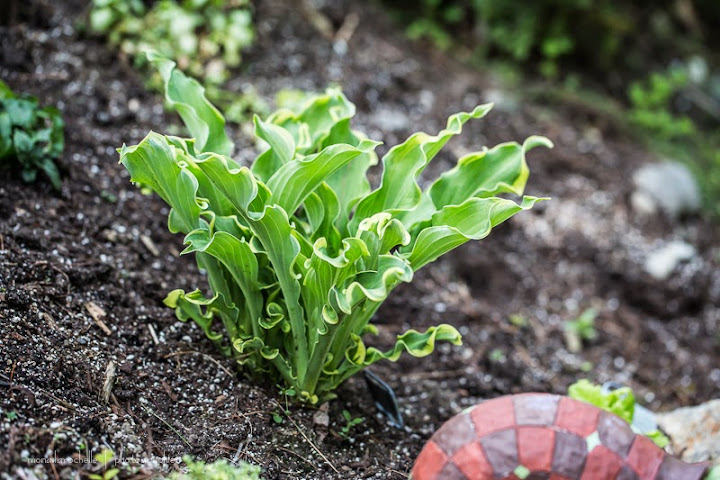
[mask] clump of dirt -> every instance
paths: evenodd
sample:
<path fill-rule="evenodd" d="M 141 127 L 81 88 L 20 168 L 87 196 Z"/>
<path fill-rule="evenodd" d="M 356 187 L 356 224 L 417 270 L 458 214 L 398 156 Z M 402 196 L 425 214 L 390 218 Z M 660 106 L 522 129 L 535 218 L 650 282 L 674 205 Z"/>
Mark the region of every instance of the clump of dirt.
<path fill-rule="evenodd" d="M 0 421 L 0 471 L 65 478 L 75 471 L 97 470 L 97 464 L 82 463 L 89 453 L 108 447 L 124 459 L 122 477 L 175 470 L 183 453 L 209 460 L 219 457 L 246 460 L 263 466 L 265 478 L 404 478 L 427 437 L 448 417 L 485 398 L 524 391 L 564 392 L 578 377 L 626 382 L 654 409 L 698 403 L 717 395 L 720 379 L 717 338 L 720 298 L 717 228 L 699 217 L 675 221 L 637 216 L 629 207 L 631 172 L 653 157 L 628 140 L 544 105 L 507 103 L 476 123 L 426 170 L 424 182 L 451 166 L 457 154 L 540 132 L 556 142 L 554 151 L 532 151 L 529 193 L 553 196 L 553 200 L 497 229 L 487 240 L 469 244 L 418 273 L 413 284 L 400 286 L 377 314 L 379 346 L 388 347 L 399 332 L 445 322 L 457 326 L 464 335 L 463 347 L 440 345 L 433 356 L 378 365 L 374 370 L 397 391 L 407 425 L 402 431 L 391 427 L 377 414 L 361 378 L 349 380 L 329 407 L 329 428 L 313 422 L 314 410 L 292 406 L 284 417 L 285 400 L 274 385 L 256 384 L 234 373 L 233 363 L 220 357 L 196 325 L 179 323 L 161 301 L 169 290 L 207 287 L 191 258 L 179 256 L 182 239 L 166 231 L 167 207 L 157 197 L 140 194 L 117 161 L 116 146 L 138 142 L 149 130 L 166 131 L 176 118 L 164 112 L 160 98 L 145 91 L 138 75 L 99 40 L 79 34 L 83 5 L 58 1 L 43 11 L 44 17 L 1 28 L 0 75 L 14 90 L 25 91 L 64 111 L 67 150 L 59 163 L 65 180 L 60 195 L 43 182 L 26 186 L 9 171 L 0 172 L 0 378 L 2 417 Z M 234 84 L 252 82 L 267 100 L 281 88 L 319 89 L 338 82 L 358 108 L 356 127 L 391 146 L 416 130 L 437 131 L 449 114 L 484 101 L 498 86 L 494 80 L 406 42 L 374 7 L 360 9 L 343 0 L 325 11 L 337 28 L 353 14 L 360 20 L 345 49 L 327 40 L 286 2 L 269 0 L 256 6 L 257 40 Z M 642 269 L 647 252 L 676 237 L 694 245 L 698 253 L 666 282 L 653 281 Z M 573 355 L 564 346 L 563 324 L 591 306 L 598 310 L 598 338 Z M 253 159 L 253 142 L 235 127 L 238 160 Z M 341 436 L 344 409 L 365 419 L 348 439 Z M 108 405 L 100 397 L 109 362 L 117 366 Z M 96 323 L 88 309 L 90 302 L 104 312 Z M 38 458 L 58 458 L 57 463 L 32 464 Z"/>

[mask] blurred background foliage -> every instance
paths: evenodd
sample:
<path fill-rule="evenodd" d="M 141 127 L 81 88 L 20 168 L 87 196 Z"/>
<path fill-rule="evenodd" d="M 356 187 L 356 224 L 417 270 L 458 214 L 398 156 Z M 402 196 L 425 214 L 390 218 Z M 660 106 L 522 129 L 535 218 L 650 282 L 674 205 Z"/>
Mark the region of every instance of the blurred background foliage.
<path fill-rule="evenodd" d="M 500 0 L 381 0 L 411 38 L 429 42 L 432 46 L 484 70 L 505 71 L 512 68 L 523 77 L 523 84 L 536 83 L 534 87 L 522 89 L 545 100 L 570 99 L 611 118 L 613 122 L 633 132 L 662 156 L 685 161 L 695 172 L 703 189 L 708 210 L 720 215 L 720 0 L 519 0 L 511 2 Z"/>
<path fill-rule="evenodd" d="M 89 31 L 95 34 L 104 35 L 109 43 L 117 48 L 138 68 L 148 71 L 144 51 L 151 49 L 175 60 L 183 71 L 201 80 L 206 87 L 208 97 L 225 111 L 228 120 L 238 123 L 249 119 L 254 112 L 263 112 L 267 109 L 250 84 L 246 83 L 244 92 L 226 88 L 227 83 L 242 64 L 242 51 L 251 46 L 256 36 L 252 18 L 252 3 L 248 0 L 161 0 L 150 2 L 139 0 L 93 0 L 88 19 Z M 148 74 L 148 83 L 153 90 L 162 91 L 163 86 L 159 76 Z"/>
<path fill-rule="evenodd" d="M 409 36 L 430 38 L 441 49 L 461 50 L 463 55 L 471 55 L 477 60 L 502 57 L 524 64 L 552 78 L 563 71 L 577 70 L 598 75 L 598 80 L 611 87 L 620 87 L 626 75 L 645 72 L 649 62 L 665 63 L 672 58 L 696 53 L 701 45 L 718 45 L 720 38 L 720 4 L 717 0 L 637 0 L 630 2 L 623 0 L 519 0 L 511 2 L 500 0 L 384 0 L 398 19 L 406 24 Z"/>

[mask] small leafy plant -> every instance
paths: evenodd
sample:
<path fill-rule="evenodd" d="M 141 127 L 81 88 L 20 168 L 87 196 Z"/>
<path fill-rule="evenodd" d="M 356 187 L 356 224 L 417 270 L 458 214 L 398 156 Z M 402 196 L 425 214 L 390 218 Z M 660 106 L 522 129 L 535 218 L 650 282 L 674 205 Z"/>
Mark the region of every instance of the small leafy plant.
<path fill-rule="evenodd" d="M 59 111 L 52 107 L 39 108 L 37 99 L 29 96 L 16 96 L 4 82 L 0 81 L 0 167 L 11 168 L 19 165 L 22 179 L 28 183 L 36 181 L 38 171 L 43 171 L 56 190 L 60 190 L 61 186 L 60 174 L 54 161 L 61 156 L 64 146 L 63 121 Z"/>
<path fill-rule="evenodd" d="M 354 427 L 364 422 L 364 417 L 353 417 L 348 410 L 343 410 L 342 415 L 345 420 L 346 424 L 344 425 L 339 433 L 343 438 L 348 438 L 351 431 Z"/>
<path fill-rule="evenodd" d="M 184 456 L 183 460 L 188 467 L 187 473 L 178 473 L 176 472 L 165 478 L 168 480 L 261 480 L 260 476 L 261 470 L 259 466 L 253 465 L 241 460 L 236 466 L 224 459 L 220 459 L 211 463 L 207 463 L 200 461 L 194 461 L 188 456 Z"/>
<path fill-rule="evenodd" d="M 679 91 L 689 83 L 688 74 L 681 68 L 670 68 L 667 73 L 652 73 L 645 82 L 635 82 L 629 87 L 628 94 L 632 107 L 629 112 L 629 120 L 635 125 L 664 139 L 680 138 L 692 135 L 697 131 L 693 122 L 688 116 L 673 114 L 672 101 Z"/>
<path fill-rule="evenodd" d="M 92 32 L 107 34 L 110 43 L 119 46 L 122 51 L 140 63 L 144 63 L 144 51 L 150 48 L 177 59 L 183 67 L 210 83 L 220 83 L 228 78 L 227 68 L 241 65 L 241 51 L 252 43 L 254 36 L 249 2 L 245 0 L 159 0 L 149 10 L 141 0 L 93 0 L 93 7 L 90 13 L 89 22 Z"/>
<path fill-rule="evenodd" d="M 597 338 L 597 332 L 594 325 L 598 312 L 593 308 L 588 308 L 581 313 L 579 317 L 574 320 L 565 322 L 564 327 L 566 342 L 569 351 L 575 353 L 581 351 L 582 347 L 582 341 L 589 341 Z"/>
<path fill-rule="evenodd" d="M 115 458 L 115 454 L 111 449 L 104 448 L 100 453 L 95 456 L 95 460 L 100 463 L 103 470 L 104 470 L 102 474 L 96 474 L 94 473 L 89 475 L 90 480 L 111 480 L 117 477 L 120 472 L 119 468 L 107 468 L 108 464 Z"/>
<path fill-rule="evenodd" d="M 294 388 L 290 387 L 284 387 L 280 385 L 277 385 L 279 393 L 284 399 L 284 407 L 278 403 L 277 408 L 272 414 L 273 421 L 278 424 L 282 424 L 284 420 L 284 416 L 288 418 L 291 413 L 289 407 L 289 398 L 293 398 L 296 397 L 296 392 Z"/>
<path fill-rule="evenodd" d="M 399 336 L 394 347 L 384 351 L 365 345 L 364 336 L 378 332 L 370 320 L 395 285 L 412 280 L 414 272 L 467 241 L 483 239 L 497 225 L 518 212 L 532 207 L 540 198 L 525 196 L 519 204 L 496 195 L 506 194 L 522 195 L 529 173 L 524 153 L 537 145 L 552 146 L 544 137 L 530 137 L 523 145 L 512 142 L 469 154 L 422 191 L 416 179 L 449 139 L 460 132 L 465 121 L 486 116 L 491 104 L 449 117 L 447 127 L 437 135 L 416 133 L 382 157 L 383 172 L 380 186 L 373 191 L 365 173 L 377 160 L 375 143 L 349 127 L 355 108 L 337 89 L 312 98 L 296 111 L 279 110 L 265 120 L 255 117 L 255 133 L 267 146 L 248 168 L 230 157 L 234 145 L 225 134 L 223 115 L 205 99 L 201 85 L 178 70 L 170 60 L 151 54 L 165 81 L 167 101 L 176 108 L 194 138 L 188 139 L 151 133 L 138 145 L 120 148 L 120 162 L 130 171 L 131 180 L 150 187 L 170 205 L 169 230 L 185 233 L 186 253 L 195 253 L 199 266 L 206 271 L 213 295 L 208 299 L 201 291 L 172 290 L 165 301 L 183 322 L 192 318 L 223 351 L 255 373 L 282 378 L 300 401 L 315 403 L 334 397 L 334 389 L 353 374 L 382 359 L 396 361 L 404 351 L 418 358 L 430 354 L 438 340 L 461 344 L 459 332 L 446 323 L 421 332 L 411 329 Z"/>
<path fill-rule="evenodd" d="M 177 60 L 181 67 L 200 79 L 208 88 L 208 96 L 215 102 L 224 106 L 229 117 L 235 122 L 245 118 L 248 111 L 265 111 L 265 106 L 253 90 L 241 93 L 220 88 L 229 78 L 231 69 L 242 64 L 242 51 L 252 44 L 255 34 L 252 22 L 251 5 L 248 0 L 159 0 L 149 8 L 140 0 L 94 0 L 89 16 L 89 27 L 92 32 L 105 35 L 110 43 L 133 60 L 137 67 L 146 67 L 145 52 L 150 49 Z M 161 89 L 161 82 L 151 77 L 150 88 Z"/>
<path fill-rule="evenodd" d="M 568 395 L 572 398 L 586 402 L 616 415 L 632 425 L 635 414 L 635 397 L 633 391 L 628 387 L 622 387 L 605 393 L 600 385 L 596 385 L 586 379 L 582 379 L 569 387 L 568 391 Z M 665 448 L 669 443 L 669 439 L 660 430 L 656 430 L 648 432 L 640 432 L 647 436 L 661 448 Z"/>

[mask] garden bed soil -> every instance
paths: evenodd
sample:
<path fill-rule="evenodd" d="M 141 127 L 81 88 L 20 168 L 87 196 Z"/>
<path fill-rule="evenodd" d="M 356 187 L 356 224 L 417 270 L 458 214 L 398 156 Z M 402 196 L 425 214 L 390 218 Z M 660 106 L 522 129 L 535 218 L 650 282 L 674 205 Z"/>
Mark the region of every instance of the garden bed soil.
<path fill-rule="evenodd" d="M 336 30 L 355 16 L 358 22 L 345 50 L 322 35 L 290 1 L 258 1 L 256 16 L 258 38 L 231 87 L 240 89 L 250 81 L 267 100 L 283 87 L 319 90 L 337 82 L 359 109 L 355 126 L 391 146 L 417 130 L 436 132 L 449 114 L 502 94 L 499 106 L 485 119 L 471 123 L 423 175 L 429 179 L 451 166 L 456 156 L 481 146 L 543 133 L 555 142 L 555 149 L 531 152 L 529 192 L 554 198 L 506 223 L 481 242 L 466 245 L 418 273 L 413 284 L 399 286 L 376 316 L 380 335 L 369 343 L 387 348 L 403 330 L 450 322 L 464 334 L 464 346 L 439 345 L 431 357 L 379 364 L 372 369 L 396 390 L 406 423 L 404 430 L 390 427 L 376 411 L 361 377 L 349 380 L 329 405 L 329 428 L 315 421 L 317 410 L 292 406 L 280 424 L 272 418 L 286 404 L 273 384 L 261 385 L 235 373 L 232 362 L 220 357 L 196 325 L 179 323 L 162 301 L 168 291 L 206 286 L 191 257 L 179 257 L 183 239 L 166 231 L 167 207 L 156 196 L 145 196 L 132 186 L 114 148 L 138 142 L 149 130 L 164 131 L 178 119 L 164 112 L 160 97 L 147 91 L 138 73 L 101 40 L 83 35 L 80 28 L 87 6 L 81 1 L 29 3 L 31 14 L 0 30 L 0 77 L 15 90 L 31 93 L 62 110 L 66 123 L 66 150 L 59 164 L 64 178 L 62 193 L 54 192 L 45 180 L 28 186 L 9 171 L 0 172 L 0 438 L 0 470 L 8 478 L 32 478 L 29 474 L 66 479 L 74 472 L 97 471 L 98 465 L 80 462 L 88 452 L 109 448 L 127 460 L 120 477 L 144 478 L 179 468 L 176 460 L 186 453 L 201 459 L 243 459 L 262 466 L 266 479 L 405 478 L 424 442 L 449 416 L 484 399 L 524 391 L 566 392 L 567 386 L 583 376 L 598 381 L 616 380 L 633 387 L 642 402 L 659 411 L 716 398 L 720 389 L 718 338 L 720 287 L 717 226 L 698 216 L 673 221 L 662 216 L 641 217 L 630 209 L 632 171 L 655 157 L 598 117 L 569 107 L 526 103 L 490 75 L 474 71 L 405 39 L 378 8 L 339 1 L 323 9 Z M 663 282 L 654 280 L 642 270 L 647 253 L 673 239 L 683 239 L 696 247 L 697 255 Z M 575 355 L 566 350 L 562 325 L 589 307 L 598 309 L 597 337 Z M 255 147 L 244 128 L 233 127 L 237 159 L 251 161 Z M 108 363 L 118 366 L 108 405 L 100 399 Z M 343 409 L 365 420 L 343 438 Z M 26 458 L 76 458 L 73 464 L 29 464 Z M 91 316 L 92 307 L 100 307 L 106 331 Z"/>

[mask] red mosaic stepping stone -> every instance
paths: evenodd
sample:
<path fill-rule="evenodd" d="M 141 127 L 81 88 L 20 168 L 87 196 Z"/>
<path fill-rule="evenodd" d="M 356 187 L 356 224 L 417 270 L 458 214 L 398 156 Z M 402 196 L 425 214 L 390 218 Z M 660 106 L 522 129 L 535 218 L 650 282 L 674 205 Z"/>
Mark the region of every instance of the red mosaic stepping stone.
<path fill-rule="evenodd" d="M 688 464 L 668 455 L 647 437 L 634 434 L 627 423 L 618 417 L 588 404 L 566 397 L 535 393 L 501 397 L 487 401 L 463 412 L 450 419 L 432 436 L 419 455 L 411 473 L 412 480 L 701 480 L 707 471 L 707 463 Z"/>

